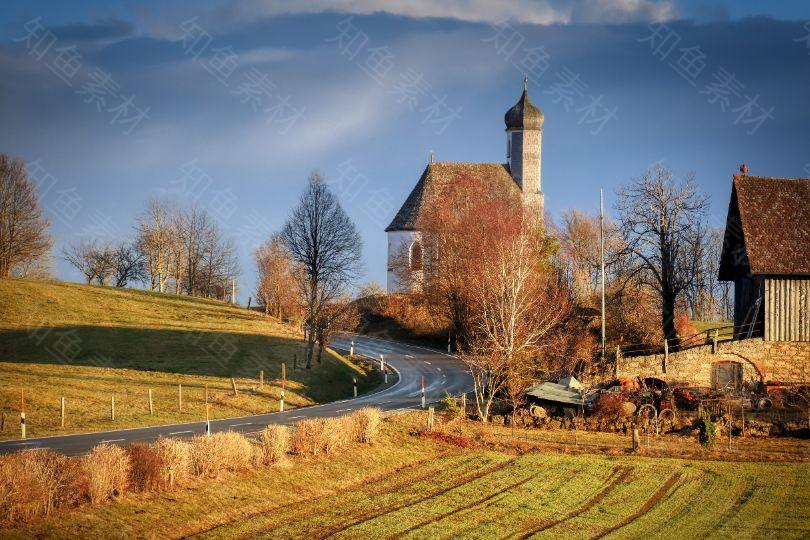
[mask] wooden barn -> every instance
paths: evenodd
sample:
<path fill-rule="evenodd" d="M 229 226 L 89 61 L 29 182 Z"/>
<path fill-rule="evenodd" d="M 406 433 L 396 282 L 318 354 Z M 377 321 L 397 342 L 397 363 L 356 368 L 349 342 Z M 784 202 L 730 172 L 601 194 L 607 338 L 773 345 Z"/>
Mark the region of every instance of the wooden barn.
<path fill-rule="evenodd" d="M 744 165 L 741 174 L 733 174 L 733 184 L 719 269 L 719 280 L 734 282 L 734 322 L 738 336 L 760 336 L 769 341 L 810 341 L 810 179 L 791 179 L 748 176 Z"/>

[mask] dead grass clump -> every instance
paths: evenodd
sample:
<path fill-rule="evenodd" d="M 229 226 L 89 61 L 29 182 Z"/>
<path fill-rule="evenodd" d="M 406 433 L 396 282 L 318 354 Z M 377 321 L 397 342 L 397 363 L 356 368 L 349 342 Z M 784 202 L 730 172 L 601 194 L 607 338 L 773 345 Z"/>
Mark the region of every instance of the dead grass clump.
<path fill-rule="evenodd" d="M 323 444 L 323 449 L 326 454 L 333 453 L 351 444 L 355 439 L 355 429 L 356 425 L 354 419 L 351 415 L 345 415 L 343 416 L 328 418 L 323 420 L 323 432 L 322 436 Z"/>
<path fill-rule="evenodd" d="M 232 471 L 246 469 L 250 467 L 253 461 L 253 448 L 250 442 L 241 434 L 229 431 L 213 434 L 209 436 L 198 436 L 192 439 L 191 446 L 191 454 L 192 468 L 194 475 L 215 477 L 224 471 Z"/>
<path fill-rule="evenodd" d="M 290 439 L 289 434 L 289 430 L 286 426 L 271 424 L 266 427 L 261 433 L 259 439 L 260 444 L 259 449 L 260 462 L 265 465 L 269 465 L 281 461 L 286 456 L 289 446 Z"/>
<path fill-rule="evenodd" d="M 12 454 L 0 456 L 0 522 L 12 525 L 21 524 L 46 515 L 56 508 L 70 507 L 78 504 L 82 498 L 82 490 L 80 484 L 82 470 L 78 461 L 48 450 L 27 450 Z"/>
<path fill-rule="evenodd" d="M 132 466 L 130 477 L 134 488 L 140 491 L 159 490 L 170 490 L 187 484 L 191 476 L 192 469 L 190 444 L 184 441 L 170 438 L 161 438 L 156 442 L 150 445 L 138 443 L 129 445 L 127 450 L 131 458 Z"/>
<path fill-rule="evenodd" d="M 381 410 L 376 408 L 363 408 L 350 415 L 355 425 L 354 429 L 353 438 L 356 442 L 369 444 L 374 442 L 378 436 L 379 432 L 379 426 L 382 416 Z"/>
<path fill-rule="evenodd" d="M 98 504 L 114 498 L 121 497 L 128 487 L 131 462 L 129 454 L 122 447 L 104 443 L 94 447 L 91 452 L 82 458 L 82 463 L 85 475 L 87 495 L 91 503 Z"/>
<path fill-rule="evenodd" d="M 324 427 L 322 419 L 305 419 L 297 423 L 291 439 L 291 450 L 293 454 L 300 455 L 318 455 L 323 449 L 323 439 Z"/>

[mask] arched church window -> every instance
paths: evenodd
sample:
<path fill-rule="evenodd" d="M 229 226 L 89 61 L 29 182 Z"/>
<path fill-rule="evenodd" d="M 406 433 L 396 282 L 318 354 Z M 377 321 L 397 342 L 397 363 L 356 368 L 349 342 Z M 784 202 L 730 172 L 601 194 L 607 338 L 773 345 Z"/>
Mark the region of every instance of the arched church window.
<path fill-rule="evenodd" d="M 410 269 L 415 271 L 423 269 L 423 250 L 420 241 L 416 241 L 411 245 L 410 254 Z"/>

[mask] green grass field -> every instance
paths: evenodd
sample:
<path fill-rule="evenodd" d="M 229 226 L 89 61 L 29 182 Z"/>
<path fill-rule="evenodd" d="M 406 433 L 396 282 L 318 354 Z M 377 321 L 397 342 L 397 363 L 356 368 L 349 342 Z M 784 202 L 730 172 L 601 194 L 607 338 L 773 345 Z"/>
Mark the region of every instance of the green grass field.
<path fill-rule="evenodd" d="M 376 384 L 358 368 L 334 354 L 326 354 L 324 363 L 309 371 L 303 369 L 303 342 L 288 327 L 245 309 L 210 300 L 128 289 L 90 286 L 71 283 L 0 279 L 0 412 L 5 414 L 5 425 L 0 438 L 18 437 L 19 389 L 25 390 L 29 437 L 74 432 L 198 420 L 204 417 L 204 393 L 207 384 L 214 418 L 278 411 L 280 364 L 286 362 L 288 382 L 285 404 L 290 408 L 351 396 L 353 374 L 361 375 L 361 390 Z M 66 428 L 60 428 L 60 397 L 66 397 Z M 153 391 L 154 416 L 148 413 L 148 389 Z M 116 403 L 116 420 L 110 420 L 110 401 L 114 394 Z M 183 386 L 183 411 L 179 411 L 178 384 Z M 230 377 L 236 378 L 240 394 L 233 396 Z M 259 389 L 259 371 L 264 370 L 265 386 Z M 293 355 L 297 355 L 299 370 L 293 370 Z"/>
<path fill-rule="evenodd" d="M 385 422 L 381 440 L 373 446 L 358 446 L 336 456 L 292 460 L 286 464 L 210 481 L 183 491 L 149 496 L 135 496 L 101 507 L 88 507 L 51 518 L 20 530 L 3 532 L 3 536 L 73 537 L 80 536 L 259 538 L 599 538 L 676 537 L 757 538 L 762 537 L 807 538 L 810 533 L 810 465 L 806 462 L 750 463 L 586 454 L 570 455 L 561 452 L 495 450 L 477 446 L 468 449 L 411 433 L 424 419 L 414 414 Z"/>

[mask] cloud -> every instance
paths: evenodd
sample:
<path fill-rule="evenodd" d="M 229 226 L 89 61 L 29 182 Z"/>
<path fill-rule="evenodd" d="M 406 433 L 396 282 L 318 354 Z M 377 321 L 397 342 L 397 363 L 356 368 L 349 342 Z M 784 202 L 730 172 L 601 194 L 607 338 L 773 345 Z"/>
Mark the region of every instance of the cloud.
<path fill-rule="evenodd" d="M 242 21 L 281 15 L 312 14 L 331 12 L 365 15 L 380 13 L 416 18 L 443 18 L 471 22 L 498 22 L 506 20 L 541 25 L 582 22 L 593 23 L 615 23 L 668 20 L 677 17 L 678 11 L 671 0 L 576 0 L 573 5 L 552 0 L 504 0 L 497 2 L 490 0 L 450 0 L 439 2 L 432 0 L 234 0 L 227 9 L 231 17 Z"/>
<path fill-rule="evenodd" d="M 53 32 L 60 40 L 77 43 L 101 42 L 125 38 L 133 34 L 134 29 L 132 24 L 128 22 L 120 20 L 104 20 L 92 23 L 79 23 L 50 28 Z"/>

